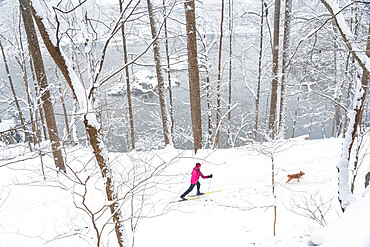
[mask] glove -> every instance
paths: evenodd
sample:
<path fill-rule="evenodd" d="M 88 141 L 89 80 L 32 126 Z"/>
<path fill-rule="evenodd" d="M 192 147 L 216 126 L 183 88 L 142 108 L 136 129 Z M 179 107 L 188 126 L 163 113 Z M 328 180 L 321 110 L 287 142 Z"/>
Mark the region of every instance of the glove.
<path fill-rule="evenodd" d="M 212 174 L 208 176 L 208 178 L 212 178 L 214 176 Z"/>

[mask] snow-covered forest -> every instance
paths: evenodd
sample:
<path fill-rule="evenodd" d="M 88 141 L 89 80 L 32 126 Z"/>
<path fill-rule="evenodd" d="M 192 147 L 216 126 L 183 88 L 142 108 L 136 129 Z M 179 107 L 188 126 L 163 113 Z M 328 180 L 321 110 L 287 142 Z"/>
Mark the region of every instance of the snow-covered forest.
<path fill-rule="evenodd" d="M 0 246 L 215 246 L 370 246 L 369 184 L 370 180 L 369 138 L 370 123 L 368 90 L 370 66 L 370 1 L 314 0 L 259 0 L 0 0 Z M 190 179 L 195 163 L 202 163 L 201 190 L 205 194 L 195 198 L 196 188 L 189 194 L 186 201 L 178 201 L 190 184 Z M 286 183 L 288 174 L 293 180 Z"/>

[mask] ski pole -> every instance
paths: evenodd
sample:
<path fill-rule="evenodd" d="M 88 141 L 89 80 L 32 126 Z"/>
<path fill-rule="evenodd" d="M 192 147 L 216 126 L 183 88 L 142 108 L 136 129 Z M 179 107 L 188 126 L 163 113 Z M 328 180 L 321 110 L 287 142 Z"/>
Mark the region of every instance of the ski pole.
<path fill-rule="evenodd" d="M 209 180 L 208 192 L 210 192 L 211 180 L 213 179 L 209 179 L 210 181 Z"/>

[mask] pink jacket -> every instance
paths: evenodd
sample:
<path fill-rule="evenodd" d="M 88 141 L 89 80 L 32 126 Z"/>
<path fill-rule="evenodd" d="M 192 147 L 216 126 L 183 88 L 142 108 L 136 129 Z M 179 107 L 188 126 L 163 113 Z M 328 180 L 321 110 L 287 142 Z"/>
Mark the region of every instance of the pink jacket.
<path fill-rule="evenodd" d="M 208 176 L 204 176 L 200 170 L 200 166 L 197 166 L 193 168 L 191 179 L 191 184 L 195 184 L 198 182 L 200 175 L 203 179 L 208 178 Z"/>

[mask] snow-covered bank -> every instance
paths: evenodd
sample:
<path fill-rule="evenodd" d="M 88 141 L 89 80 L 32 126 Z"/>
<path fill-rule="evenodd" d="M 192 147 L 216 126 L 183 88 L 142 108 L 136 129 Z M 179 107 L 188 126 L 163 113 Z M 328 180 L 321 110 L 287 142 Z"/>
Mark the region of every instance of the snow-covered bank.
<path fill-rule="evenodd" d="M 311 240 L 312 244 L 328 247 L 347 246 L 366 247 L 370 246 L 370 212 L 369 208 L 370 202 L 370 194 L 368 191 L 363 198 L 353 203 L 338 220 L 330 223 L 327 227 L 320 229 L 312 234 Z"/>
<path fill-rule="evenodd" d="M 290 147 L 276 154 L 277 236 L 273 237 L 273 208 L 274 200 L 271 194 L 271 162 L 269 158 L 260 154 L 254 146 L 223 150 L 200 150 L 196 157 L 189 151 L 178 150 L 168 147 L 163 150 L 148 152 L 123 154 L 111 153 L 110 160 L 122 193 L 154 173 L 155 168 L 159 167 L 160 172 L 146 181 L 146 186 L 136 192 L 145 199 L 135 204 L 135 210 L 131 211 L 130 200 L 122 200 L 122 211 L 128 219 L 132 213 L 136 218 L 132 221 L 126 221 L 126 230 L 131 231 L 130 240 L 136 247 L 153 246 L 167 247 L 171 246 L 271 246 L 292 247 L 307 246 L 312 233 L 318 234 L 322 224 L 334 222 L 342 215 L 337 198 L 337 172 L 336 167 L 341 151 L 341 139 L 310 140 L 296 139 L 289 142 Z M 47 181 L 43 180 L 39 157 L 33 158 L 3 166 L 7 161 L 2 157 L 0 164 L 0 246 L 96 246 L 96 238 L 89 214 L 74 205 L 80 206 L 81 200 L 76 194 L 84 192 L 70 173 L 68 178 L 60 174 L 55 175 L 50 157 L 45 156 L 44 161 L 47 166 Z M 93 189 L 87 200 L 92 210 L 97 210 L 104 195 L 99 177 L 99 170 L 94 168 L 91 152 L 88 148 L 78 147 L 67 149 L 67 157 L 69 166 L 75 169 L 79 178 L 95 177 L 88 185 Z M 169 204 L 188 188 L 190 181 L 190 174 L 195 162 L 201 162 L 203 175 L 214 174 L 212 179 L 200 180 L 202 192 L 222 190 L 192 201 Z M 115 235 L 103 230 L 102 246 L 116 246 Z M 361 169 L 356 184 L 356 197 L 360 198 L 363 191 L 363 169 Z M 286 184 L 287 174 L 306 172 L 300 182 L 294 180 Z M 344 230 L 340 238 L 353 243 L 369 243 L 369 239 L 353 241 L 356 236 L 345 234 Z M 344 213 L 342 226 L 352 222 L 352 217 L 346 217 Z M 365 206 L 353 206 L 353 211 L 368 210 Z M 314 210 L 324 212 L 324 219 Z"/>

